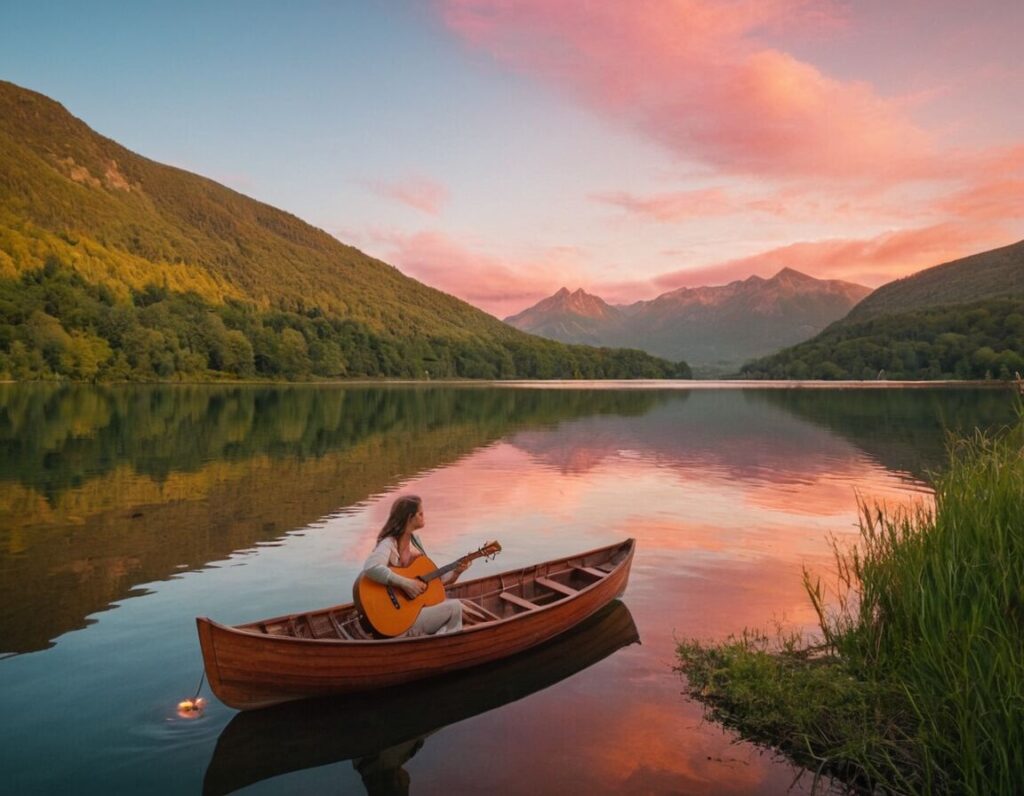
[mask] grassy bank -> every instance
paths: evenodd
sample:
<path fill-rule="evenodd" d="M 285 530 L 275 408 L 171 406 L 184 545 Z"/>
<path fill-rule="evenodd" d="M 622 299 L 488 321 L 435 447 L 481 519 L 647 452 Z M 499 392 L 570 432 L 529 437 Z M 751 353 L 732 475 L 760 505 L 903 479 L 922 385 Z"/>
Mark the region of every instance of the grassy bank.
<path fill-rule="evenodd" d="M 936 480 L 935 512 L 888 514 L 864 508 L 859 546 L 847 552 L 837 548 L 838 592 L 827 599 L 820 581 L 805 573 L 805 587 L 819 615 L 822 641 L 812 646 L 798 638 L 772 638 L 748 633 L 715 646 L 690 641 L 679 646 L 680 668 L 687 676 L 691 694 L 706 703 L 711 715 L 751 738 L 774 745 L 805 765 L 831 773 L 856 786 L 897 793 L 1017 794 L 1024 778 L 1024 418 L 1013 428 L 993 437 L 978 434 L 950 442 L 948 468 Z"/>

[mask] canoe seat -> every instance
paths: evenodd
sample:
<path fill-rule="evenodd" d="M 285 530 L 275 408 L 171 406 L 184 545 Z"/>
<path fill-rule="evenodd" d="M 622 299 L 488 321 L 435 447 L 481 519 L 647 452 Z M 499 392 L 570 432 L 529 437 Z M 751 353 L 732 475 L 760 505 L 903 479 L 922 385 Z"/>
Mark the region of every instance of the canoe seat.
<path fill-rule="evenodd" d="M 459 600 L 463 606 L 463 615 L 464 621 L 468 619 L 470 624 L 500 620 L 500 617 L 478 604 L 466 599 Z"/>
<path fill-rule="evenodd" d="M 363 627 L 359 619 L 358 615 L 353 614 L 347 615 L 342 614 L 340 617 L 332 612 L 329 616 L 336 632 L 337 638 L 344 640 L 365 640 L 372 637 Z"/>
<path fill-rule="evenodd" d="M 498 595 L 501 599 L 511 604 L 527 610 L 534 610 L 540 607 L 539 605 L 530 601 L 508 592 L 502 592 Z"/>
<path fill-rule="evenodd" d="M 545 588 L 567 597 L 575 596 L 578 592 L 573 588 L 547 578 L 539 576 L 535 578 L 535 583 Z"/>
<path fill-rule="evenodd" d="M 344 622 L 340 621 L 335 614 L 331 613 L 329 615 L 336 632 L 338 638 L 348 640 L 350 640 L 354 638 L 352 634 L 346 629 Z"/>
<path fill-rule="evenodd" d="M 591 577 L 601 579 L 607 576 L 608 571 L 598 569 L 591 567 L 581 566 L 579 567 L 574 567 L 575 570 Z"/>
<path fill-rule="evenodd" d="M 325 614 L 307 614 L 303 618 L 309 629 L 311 637 L 317 639 L 332 639 L 337 637 L 335 628 L 330 618 Z"/>

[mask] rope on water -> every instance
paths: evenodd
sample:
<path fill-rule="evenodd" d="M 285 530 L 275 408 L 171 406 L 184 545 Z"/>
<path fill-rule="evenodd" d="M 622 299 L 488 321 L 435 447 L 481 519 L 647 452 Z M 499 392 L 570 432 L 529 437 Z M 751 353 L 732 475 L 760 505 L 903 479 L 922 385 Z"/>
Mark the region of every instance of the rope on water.
<path fill-rule="evenodd" d="M 197 688 L 193 697 L 192 696 L 193 702 L 198 697 L 201 690 L 205 681 L 205 668 L 204 668 Z"/>

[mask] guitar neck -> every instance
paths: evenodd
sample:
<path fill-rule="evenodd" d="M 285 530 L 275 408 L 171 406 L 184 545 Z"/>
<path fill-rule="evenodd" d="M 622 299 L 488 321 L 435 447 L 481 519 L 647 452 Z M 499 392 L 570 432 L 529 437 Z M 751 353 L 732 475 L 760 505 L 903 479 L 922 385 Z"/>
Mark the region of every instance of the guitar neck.
<path fill-rule="evenodd" d="M 455 570 L 461 563 L 471 561 L 482 556 L 481 552 L 474 552 L 464 556 L 445 566 L 437 569 L 432 572 L 420 576 L 420 579 L 426 582 L 439 578 L 448 573 Z"/>

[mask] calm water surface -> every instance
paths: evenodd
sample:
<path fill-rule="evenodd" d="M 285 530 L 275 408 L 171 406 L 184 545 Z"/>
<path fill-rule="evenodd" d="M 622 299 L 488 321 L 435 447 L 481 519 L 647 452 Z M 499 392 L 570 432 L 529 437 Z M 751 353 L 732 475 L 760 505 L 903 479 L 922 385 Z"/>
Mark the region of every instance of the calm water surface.
<path fill-rule="evenodd" d="M 831 537 L 854 539 L 858 496 L 894 504 L 928 500 L 927 474 L 942 465 L 944 428 L 1002 425 L 1013 416 L 1008 392 L 975 390 L 794 390 L 457 387 L 48 387 L 0 385 L 0 656 L 0 789 L 15 793 L 200 793 L 243 788 L 246 793 L 435 793 L 784 793 L 809 791 L 812 778 L 703 720 L 672 669 L 676 637 L 720 638 L 748 627 L 813 628 L 813 614 L 801 588 L 801 567 L 828 575 Z M 636 537 L 639 548 L 624 601 L 573 636 L 520 661 L 369 700 L 307 704 L 267 713 L 238 714 L 212 699 L 202 719 L 181 720 L 174 705 L 197 688 L 202 670 L 193 617 L 204 614 L 230 624 L 342 602 L 396 493 L 424 496 L 427 525 L 421 534 L 433 558 L 442 564 L 496 537 L 504 546 L 497 561 L 473 564 L 472 577 Z"/>

